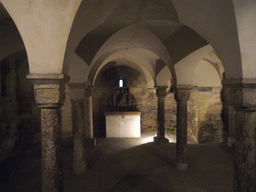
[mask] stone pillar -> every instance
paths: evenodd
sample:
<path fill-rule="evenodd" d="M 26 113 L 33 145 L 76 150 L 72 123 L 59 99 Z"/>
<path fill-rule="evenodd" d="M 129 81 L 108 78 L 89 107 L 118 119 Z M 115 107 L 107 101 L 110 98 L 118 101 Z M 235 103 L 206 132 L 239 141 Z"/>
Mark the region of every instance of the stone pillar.
<path fill-rule="evenodd" d="M 230 89 L 227 85 L 223 84 L 222 95 L 223 108 L 222 111 L 223 129 L 223 141 L 230 147 L 232 147 L 235 142 L 235 129 L 236 125 L 235 120 L 235 114 L 236 112 L 233 105 L 232 107 L 230 104 L 231 101 L 229 91 L 230 93 Z"/>
<path fill-rule="evenodd" d="M 85 92 L 85 88 L 86 84 L 84 83 L 69 83 L 68 85 L 70 89 L 71 97 L 71 104 L 72 124 L 73 145 L 74 155 L 74 159 L 73 157 L 74 162 L 73 166 L 73 170 L 75 174 L 80 174 L 86 171 L 87 170 L 86 155 L 85 137 L 84 116 L 84 112 Z"/>
<path fill-rule="evenodd" d="M 230 93 L 232 104 L 235 108 L 236 112 L 235 118 L 236 122 L 235 135 L 235 155 L 234 178 L 234 191 L 237 192 L 243 191 L 252 192 L 256 191 L 256 174 L 255 176 L 256 166 L 255 156 L 256 154 L 256 79 L 241 79 L 238 83 L 230 85 L 231 86 Z"/>
<path fill-rule="evenodd" d="M 62 74 L 59 75 L 55 74 L 30 74 L 26 77 L 31 80 L 34 85 L 35 99 L 38 105 L 41 110 L 41 140 L 42 162 L 42 192 L 52 192 L 63 191 L 63 166 L 62 143 L 61 111 L 60 108 L 64 100 L 64 95 L 65 83 L 69 80 L 66 76 Z"/>
<path fill-rule="evenodd" d="M 229 106 L 228 111 L 228 133 L 227 144 L 230 148 L 231 147 L 234 145 L 235 141 L 235 137 L 236 121 L 236 109 L 235 111 L 234 106 Z"/>
<path fill-rule="evenodd" d="M 229 129 L 228 130 L 229 126 L 229 105 L 230 107 L 229 102 L 229 93 L 228 95 L 229 89 L 225 86 L 224 85 L 221 91 L 222 108 L 222 112 L 221 114 L 223 125 L 223 142 L 227 144 L 228 143 Z"/>
<path fill-rule="evenodd" d="M 90 85 L 85 88 L 85 111 L 84 115 L 85 121 L 85 134 L 86 142 L 88 147 L 92 147 L 96 145 L 96 141 L 93 134 L 93 107 L 92 103 L 93 91 L 94 86 Z"/>
<path fill-rule="evenodd" d="M 256 151 L 255 149 L 256 141 L 255 143 L 256 127 L 256 108 L 236 108 L 237 112 L 236 113 L 236 125 L 235 150 L 235 165 L 234 169 L 235 177 L 234 191 L 240 192 L 241 191 L 255 192 L 256 190 L 255 162 L 255 155 Z"/>
<path fill-rule="evenodd" d="M 177 125 L 176 154 L 176 163 L 177 169 L 182 170 L 186 170 L 188 167 L 188 162 L 187 143 L 187 101 L 189 100 L 190 96 L 190 91 L 192 88 L 192 86 L 178 86 L 180 87 L 176 87 L 175 94 L 175 98 L 177 102 Z"/>
<path fill-rule="evenodd" d="M 156 144 L 165 143 L 169 143 L 169 141 L 166 137 L 165 139 L 165 101 L 164 101 L 166 94 L 166 90 L 168 86 L 157 86 L 156 89 L 156 94 L 158 98 L 158 112 L 157 121 L 158 125 L 157 130 L 157 135 L 158 136 L 154 137 L 154 143 Z"/>

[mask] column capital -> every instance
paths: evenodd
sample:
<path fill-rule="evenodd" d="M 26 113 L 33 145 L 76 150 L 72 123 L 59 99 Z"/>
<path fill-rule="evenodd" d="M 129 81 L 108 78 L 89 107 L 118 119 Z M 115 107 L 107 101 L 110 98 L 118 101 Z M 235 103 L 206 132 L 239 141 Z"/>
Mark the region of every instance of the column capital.
<path fill-rule="evenodd" d="M 230 105 L 235 107 L 236 108 L 240 108 L 240 110 L 255 111 L 256 107 L 256 78 L 254 79 L 233 79 L 225 80 L 223 81 L 223 85 L 229 88 L 230 104 Z"/>
<path fill-rule="evenodd" d="M 185 85 L 187 86 L 183 85 L 185 86 L 176 86 L 175 91 L 175 97 L 176 101 L 188 101 L 190 97 L 190 93 L 191 89 L 195 86 Z"/>
<path fill-rule="evenodd" d="M 156 90 L 156 94 L 158 97 L 161 96 L 165 96 L 166 94 L 166 88 L 167 90 L 168 86 L 155 86 Z"/>
<path fill-rule="evenodd" d="M 87 85 L 85 89 L 85 96 L 88 97 L 94 96 L 93 95 L 93 93 L 94 85 Z"/>
<path fill-rule="evenodd" d="M 58 107 L 63 103 L 65 94 L 64 92 L 65 88 L 65 83 L 68 82 L 69 78 L 67 75 L 63 74 L 31 74 L 27 75 L 27 77 L 34 85 L 34 87 L 35 99 L 40 108 L 49 108 Z"/>
<path fill-rule="evenodd" d="M 68 87 L 70 88 L 70 96 L 72 100 L 80 100 L 85 98 L 85 91 L 86 83 L 68 83 Z"/>

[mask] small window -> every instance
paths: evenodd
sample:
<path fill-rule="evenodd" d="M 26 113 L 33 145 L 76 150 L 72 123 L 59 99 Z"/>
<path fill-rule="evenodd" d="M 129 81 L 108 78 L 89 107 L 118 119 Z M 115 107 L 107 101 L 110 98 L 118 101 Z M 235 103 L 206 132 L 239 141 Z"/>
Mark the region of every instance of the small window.
<path fill-rule="evenodd" d="M 119 82 L 119 87 L 123 87 L 123 79 L 120 79 Z"/>
<path fill-rule="evenodd" d="M 127 87 L 127 82 L 126 77 L 120 76 L 119 78 L 118 76 L 117 83 L 117 87 L 124 88 L 122 87 Z"/>

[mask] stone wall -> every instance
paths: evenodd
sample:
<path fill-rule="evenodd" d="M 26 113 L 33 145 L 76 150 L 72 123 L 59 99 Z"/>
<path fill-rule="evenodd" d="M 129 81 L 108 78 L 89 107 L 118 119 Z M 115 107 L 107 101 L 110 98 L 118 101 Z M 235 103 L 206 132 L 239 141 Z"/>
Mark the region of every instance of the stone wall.
<path fill-rule="evenodd" d="M 0 151 L 1 149 L 0 161 L 9 156 L 15 148 L 26 148 L 40 143 L 40 110 L 34 100 L 33 84 L 26 79 L 28 72 L 28 66 L 27 61 L 20 61 L 15 58 L 9 58 L 1 62 L 1 95 L 0 110 Z M 141 113 L 141 126 L 142 130 L 157 130 L 157 98 L 155 88 L 148 88 L 144 77 L 136 70 L 128 67 L 120 66 L 105 71 L 97 78 L 93 95 L 93 112 L 94 136 L 105 136 L 105 117 L 104 113 L 108 110 L 108 100 L 113 93 L 113 89 L 116 85 L 117 76 L 126 76 L 128 81 L 128 86 L 130 87 L 130 91 L 135 97 L 137 101 L 137 106 Z M 221 117 L 226 115 L 222 115 L 221 88 L 196 88 L 191 91 L 191 96 L 188 102 L 188 139 L 189 143 L 223 142 L 223 123 Z M 174 98 L 174 94 L 168 90 L 165 99 L 165 123 L 166 131 L 175 134 L 176 132 L 176 102 Z M 62 110 L 62 117 L 63 139 L 72 136 L 71 104 L 70 99 L 70 90 L 66 86 L 66 98 Z M 227 105 L 227 113 L 232 115 L 230 107 Z M 231 146 L 233 137 L 230 137 L 229 142 Z M 230 126 L 234 124 L 229 122 L 229 130 Z"/>
<path fill-rule="evenodd" d="M 104 113 L 108 110 L 108 104 L 109 98 L 114 94 L 114 89 L 117 85 L 117 81 L 118 77 L 123 76 L 127 78 L 127 84 L 130 89 L 130 93 L 133 94 L 136 99 L 138 108 L 141 112 L 141 120 L 142 124 L 141 125 L 142 129 L 154 129 L 156 130 L 157 98 L 155 93 L 155 89 L 147 89 L 145 78 L 136 70 L 126 66 L 116 66 L 108 69 L 102 72 L 97 78 L 95 82 L 95 86 L 93 94 L 93 112 L 94 134 L 96 136 L 105 136 L 105 117 Z"/>
<path fill-rule="evenodd" d="M 137 104 L 138 108 L 141 112 L 141 127 L 143 131 L 143 129 L 156 130 L 157 126 L 157 118 L 156 120 L 157 114 L 157 98 L 155 93 L 155 89 L 140 88 L 132 87 L 130 89 L 131 92 L 135 97 L 137 101 Z"/>
<path fill-rule="evenodd" d="M 221 92 L 221 88 L 216 87 L 214 88 L 195 88 L 191 90 L 190 99 L 188 102 L 188 143 L 194 143 L 221 142 L 223 141 L 223 130 L 222 111 Z M 157 98 L 155 88 L 149 89 L 145 87 L 130 87 L 130 92 L 136 97 L 138 109 L 141 111 L 141 126 L 142 130 L 148 130 L 157 131 Z M 104 136 L 105 132 L 105 119 L 104 112 L 108 109 L 107 105 L 109 97 L 113 94 L 112 89 L 106 87 L 104 88 L 95 88 L 94 91 L 93 101 L 94 131 L 96 136 Z M 166 132 L 174 134 L 176 133 L 176 116 L 177 106 L 176 101 L 174 98 L 174 93 L 167 90 L 167 94 L 165 98 L 165 122 Z M 72 135 L 71 110 L 70 95 L 69 91 L 67 88 L 65 102 L 62 108 L 62 115 L 63 139 Z"/>
<path fill-rule="evenodd" d="M 16 80 L 17 74 L 15 71 L 15 64 L 14 60 L 9 58 L 10 59 L 6 59 L 1 62 L 1 87 L 0 120 L 0 125 L 1 129 L 0 136 L 0 142 L 1 140 L 0 147 L 1 155 L 0 160 L 2 160 L 7 157 L 11 154 L 15 147 L 19 137 L 18 128 L 18 117 L 17 96 L 15 92 L 15 91 L 17 87 L 17 82 Z"/>
<path fill-rule="evenodd" d="M 191 98 L 189 102 L 190 104 L 190 110 L 194 110 L 196 115 L 195 120 L 195 124 L 197 124 L 198 140 L 199 143 L 212 142 L 222 142 L 223 140 L 223 131 L 222 112 L 221 89 L 220 87 L 204 87 L 200 88 L 196 88 L 192 90 L 191 94 Z"/>
<path fill-rule="evenodd" d="M 138 107 L 142 114 L 141 115 L 141 121 L 142 129 L 153 130 L 157 130 L 157 102 L 156 90 L 154 89 L 142 88 L 130 88 L 131 92 L 137 99 Z M 165 98 L 165 120 L 166 118 L 165 124 L 166 130 L 175 133 L 176 125 L 176 102 L 174 98 L 174 94 L 169 92 L 169 90 L 167 90 L 167 94 Z"/>
<path fill-rule="evenodd" d="M 26 55 L 22 55 L 22 53 L 16 53 L 18 54 L 9 57 L 5 59 L 1 63 L 1 80 L 0 84 L 1 89 L 0 100 L 0 150 L 1 152 L 0 157 L 0 161 L 2 161 L 13 153 L 15 149 L 19 150 L 23 150 L 38 144 L 40 144 L 40 111 L 35 103 L 33 87 L 32 83 L 25 78 L 28 73 L 28 64 L 26 59 Z"/>
<path fill-rule="evenodd" d="M 141 111 L 141 130 L 150 130 L 157 131 L 157 101 L 156 90 L 153 88 L 149 89 L 146 85 L 145 79 L 141 76 L 139 72 L 133 69 L 126 70 L 122 69 L 112 69 L 101 74 L 96 81 L 96 85 L 94 90 L 93 103 L 93 109 L 95 136 L 99 135 L 104 136 L 105 132 L 105 118 L 104 113 L 107 109 L 108 101 L 109 97 L 113 94 L 113 89 L 116 85 L 117 74 L 114 74 L 118 71 L 125 71 L 134 75 L 129 80 L 130 92 L 136 97 L 138 109 Z M 188 102 L 188 143 L 195 143 L 218 142 L 223 142 L 223 132 L 222 111 L 221 88 L 217 87 L 211 87 L 197 88 L 197 87 L 191 90 L 190 99 Z M 176 101 L 174 98 L 174 93 L 168 89 L 165 99 L 165 122 L 166 132 L 176 134 L 176 116 L 177 106 Z M 121 76 L 131 76 L 124 73 L 119 73 Z"/>

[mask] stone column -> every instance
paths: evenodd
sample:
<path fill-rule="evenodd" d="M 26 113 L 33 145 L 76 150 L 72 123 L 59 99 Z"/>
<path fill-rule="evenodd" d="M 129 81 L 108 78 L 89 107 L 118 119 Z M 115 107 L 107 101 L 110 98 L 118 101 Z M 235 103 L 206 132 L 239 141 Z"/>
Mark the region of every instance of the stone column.
<path fill-rule="evenodd" d="M 62 143 L 61 113 L 60 108 L 64 100 L 64 95 L 65 83 L 69 80 L 66 76 L 62 74 L 59 75 L 55 74 L 30 74 L 26 77 L 33 82 L 34 86 L 35 95 L 35 99 L 38 105 L 41 110 L 41 140 L 42 162 L 42 192 L 52 192 L 63 191 L 63 166 Z"/>
<path fill-rule="evenodd" d="M 235 145 L 235 155 L 234 178 L 234 191 L 238 192 L 243 191 L 252 192 L 256 191 L 256 177 L 255 173 L 256 169 L 256 163 L 255 159 L 256 151 L 256 79 L 242 79 L 237 83 L 231 85 L 230 93 L 232 104 L 235 108 L 236 112 Z"/>
<path fill-rule="evenodd" d="M 88 147 L 92 147 L 96 145 L 96 141 L 93 134 L 93 107 L 92 103 L 93 91 L 94 86 L 92 85 L 88 85 L 85 89 L 85 111 L 84 115 L 85 121 L 85 134 L 86 142 Z"/>
<path fill-rule="evenodd" d="M 230 99 L 230 93 L 229 95 L 230 89 L 227 85 L 223 84 L 222 95 L 223 108 L 222 111 L 223 130 L 223 141 L 230 147 L 232 147 L 235 141 L 235 129 L 236 125 L 235 120 L 235 116 L 236 110 L 235 112 L 234 106 L 231 106 L 230 103 L 232 99 Z"/>
<path fill-rule="evenodd" d="M 69 83 L 68 85 L 70 89 L 71 97 L 71 101 L 72 127 L 73 141 L 74 159 L 73 157 L 74 162 L 73 166 L 73 170 L 75 174 L 80 174 L 86 171 L 87 170 L 86 155 L 85 137 L 84 116 L 84 112 L 85 92 L 85 88 L 86 84 L 84 83 Z"/>
<path fill-rule="evenodd" d="M 222 108 L 222 112 L 221 114 L 223 125 L 223 142 L 227 144 L 228 143 L 229 129 L 228 130 L 229 126 L 229 120 L 228 122 L 229 116 L 229 105 L 230 107 L 229 102 L 229 93 L 228 95 L 229 89 L 225 86 L 224 85 L 221 91 Z"/>
<path fill-rule="evenodd" d="M 255 154 L 256 152 L 255 147 L 256 143 L 255 140 L 256 130 L 255 132 L 256 126 L 256 108 L 236 108 L 237 111 L 236 116 L 236 125 L 235 150 L 235 165 L 234 169 L 235 173 L 235 182 L 234 187 L 236 192 L 245 191 L 252 192 L 256 191 L 256 187 L 255 164 Z"/>
<path fill-rule="evenodd" d="M 166 94 L 166 90 L 168 86 L 157 86 L 156 89 L 156 94 L 158 98 L 158 112 L 157 121 L 158 125 L 157 130 L 157 135 L 158 136 L 154 137 L 154 143 L 156 144 L 165 143 L 169 143 L 169 141 L 166 137 L 165 139 L 165 101 L 164 101 Z"/>
<path fill-rule="evenodd" d="M 235 111 L 234 106 L 229 106 L 228 111 L 228 133 L 227 144 L 230 148 L 231 147 L 234 145 L 235 141 L 235 137 L 236 121 L 236 109 Z"/>
<path fill-rule="evenodd" d="M 186 170 L 188 167 L 188 162 L 187 143 L 187 101 L 189 100 L 190 96 L 190 91 L 192 88 L 192 86 L 178 86 L 180 87 L 176 87 L 175 94 L 175 98 L 177 102 L 177 127 L 176 152 L 176 165 L 177 169 L 182 170 Z"/>

